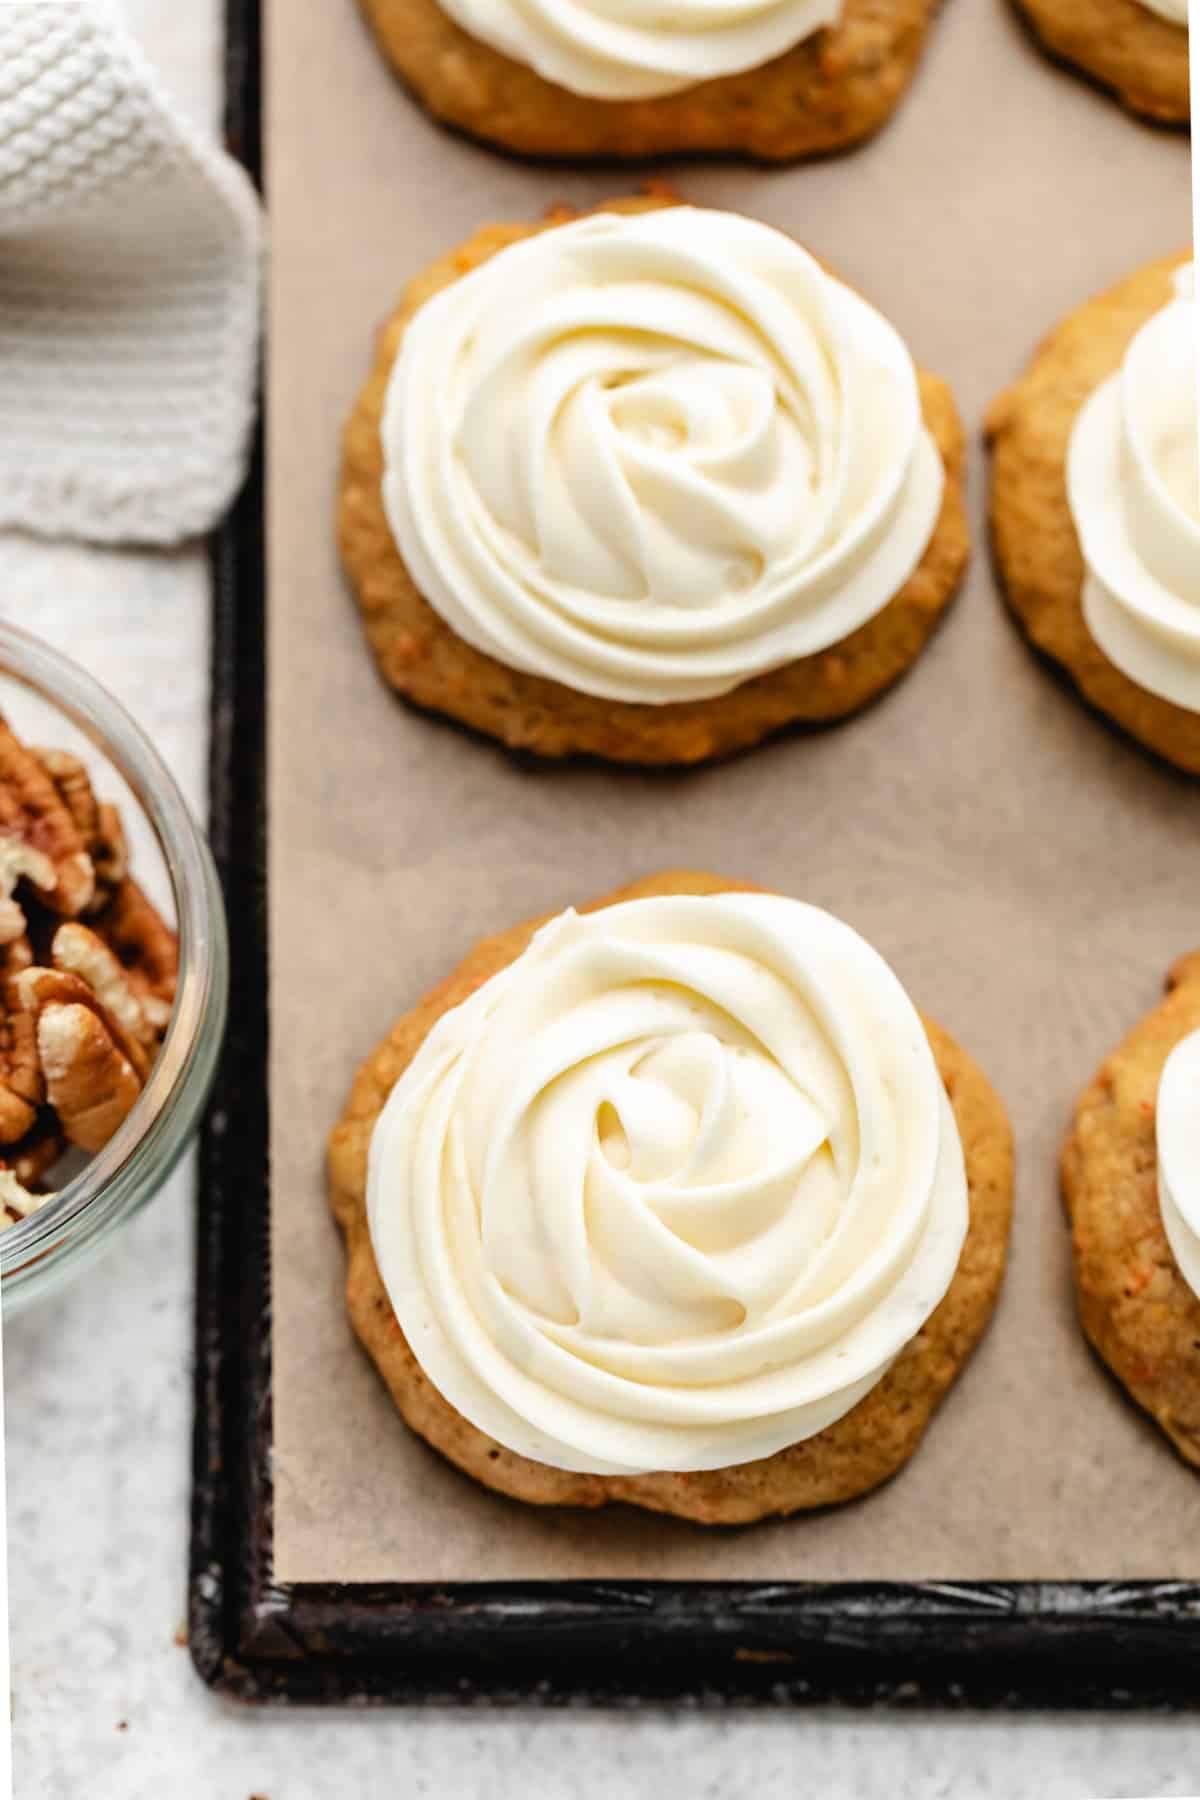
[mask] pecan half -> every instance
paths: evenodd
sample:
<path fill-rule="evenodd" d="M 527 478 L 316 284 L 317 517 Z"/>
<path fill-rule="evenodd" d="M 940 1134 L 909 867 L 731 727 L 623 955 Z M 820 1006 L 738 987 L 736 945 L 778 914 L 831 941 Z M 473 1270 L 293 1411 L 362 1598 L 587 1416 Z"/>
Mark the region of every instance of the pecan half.
<path fill-rule="evenodd" d="M 22 881 L 29 882 L 44 905 L 61 916 L 76 917 L 92 903 L 95 893 L 95 871 L 79 830 L 61 794 L 40 762 L 17 738 L 0 715 L 0 944 L 8 944 L 26 934 L 26 919 L 15 892 Z"/>
<path fill-rule="evenodd" d="M 45 1086 L 45 1100 L 54 1110 L 67 1140 L 85 1150 L 98 1151 L 108 1141 L 134 1106 L 149 1070 L 149 1055 L 79 976 L 62 970 L 33 967 L 13 976 L 8 985 L 12 1017 L 32 1019 L 37 1058 Z"/>
<path fill-rule="evenodd" d="M 97 800 L 86 766 L 74 754 L 62 750 L 35 748 L 31 752 L 53 783 L 77 830 L 93 865 L 95 880 L 95 894 L 87 910 L 100 910 L 109 900 L 128 875 L 128 851 L 120 816 L 115 806 Z"/>
<path fill-rule="evenodd" d="M 51 959 L 56 970 L 77 976 L 88 985 L 101 1005 L 139 1045 L 150 1050 L 158 1041 L 160 1032 L 150 1010 L 154 1003 L 151 995 L 142 992 L 135 986 L 132 972 L 125 968 L 115 951 L 92 929 L 76 920 L 59 925 L 51 944 Z"/>
<path fill-rule="evenodd" d="M 131 878 L 124 879 L 105 908 L 90 920 L 91 927 L 120 961 L 131 987 L 140 999 L 148 1021 L 159 1039 L 166 1030 L 175 998 L 178 970 L 178 940 L 139 885 Z"/>
<path fill-rule="evenodd" d="M 18 1144 L 34 1128 L 38 1109 L 46 1095 L 39 1063 L 33 1017 L 20 1005 L 10 1005 L 0 1013 L 0 1145 L 7 1146 Z"/>
<path fill-rule="evenodd" d="M 86 1004 L 52 1002 L 43 1007 L 37 1020 L 37 1045 L 49 1100 L 56 1110 L 68 1140 L 85 1150 L 100 1151 L 132 1110 L 143 1085 L 129 1059 L 124 1056 L 97 1012 Z"/>
<path fill-rule="evenodd" d="M 3 983 L 9 976 L 31 966 L 35 960 L 32 944 L 28 935 L 23 935 L 0 947 L 0 992 Z"/>

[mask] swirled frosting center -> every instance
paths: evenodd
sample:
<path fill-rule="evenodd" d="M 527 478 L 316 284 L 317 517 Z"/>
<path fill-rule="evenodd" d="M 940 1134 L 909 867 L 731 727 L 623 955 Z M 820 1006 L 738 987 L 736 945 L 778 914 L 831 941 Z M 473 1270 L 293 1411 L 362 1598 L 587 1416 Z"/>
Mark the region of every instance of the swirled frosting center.
<path fill-rule="evenodd" d="M 402 1330 L 431 1383 L 473 1424 L 515 1452 L 562 1469 L 610 1473 L 721 1467 L 765 1456 L 826 1427 L 871 1389 L 941 1299 L 955 1271 L 967 1224 L 967 1184 L 956 1125 L 919 1017 L 884 961 L 848 927 L 815 908 L 773 895 L 644 899 L 552 921 L 517 960 L 437 1023 L 388 1099 L 370 1144 L 369 1225 L 379 1268 Z"/>
<path fill-rule="evenodd" d="M 391 377 L 383 418 L 384 502 L 397 545 L 421 592 L 462 639 L 507 665 L 605 699 L 656 704 L 718 696 L 760 673 L 835 644 L 887 605 L 920 561 L 940 513 L 945 471 L 922 417 L 914 363 L 892 327 L 780 232 L 736 215 L 681 207 L 594 215 L 519 241 L 435 296 L 412 317 Z"/>

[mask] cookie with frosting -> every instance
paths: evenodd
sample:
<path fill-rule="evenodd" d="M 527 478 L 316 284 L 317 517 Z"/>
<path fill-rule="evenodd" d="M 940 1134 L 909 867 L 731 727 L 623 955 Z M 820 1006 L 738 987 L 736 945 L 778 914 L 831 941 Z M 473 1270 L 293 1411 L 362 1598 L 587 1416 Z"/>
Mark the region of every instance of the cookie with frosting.
<path fill-rule="evenodd" d="M 364 1064 L 329 1148 L 332 1203 L 348 1245 L 347 1303 L 355 1327 L 409 1426 L 478 1481 L 525 1501 L 596 1506 L 616 1499 L 710 1523 L 736 1523 L 844 1500 L 873 1488 L 904 1464 L 989 1319 L 1003 1275 L 1012 1189 L 1012 1141 L 1003 1107 L 974 1063 L 945 1032 L 920 1017 L 886 962 L 851 929 L 820 909 L 701 873 L 651 877 L 582 910 L 515 927 L 485 942 L 401 1021 Z"/>
<path fill-rule="evenodd" d="M 438 119 L 520 154 L 544 156 L 640 158 L 687 151 L 738 152 L 766 160 L 792 159 L 846 147 L 880 128 L 897 104 L 915 72 L 939 0 L 725 0 L 720 6 L 697 0 L 633 7 L 610 0 L 574 0 L 551 5 L 542 0 L 362 0 L 363 9 L 392 66 Z"/>
<path fill-rule="evenodd" d="M 1188 0 L 1016 0 L 1036 34 L 1053 55 L 1081 69 L 1115 92 L 1129 109 L 1153 121 L 1166 124 L 1187 124 L 1190 118 L 1189 65 L 1187 20 Z"/>
<path fill-rule="evenodd" d="M 1185 770 L 1200 774 L 1200 478 L 1197 471 L 1195 332 L 1191 266 L 1179 256 L 1149 265 L 1071 315 L 1046 339 L 1023 378 L 993 403 L 987 425 L 993 451 L 991 517 L 997 564 L 1009 602 L 1035 645 L 1067 669 L 1086 698 L 1142 743 Z"/>
<path fill-rule="evenodd" d="M 1062 1158 L 1063 1188 L 1071 1222 L 1075 1277 L 1081 1321 L 1090 1342 L 1134 1398 L 1151 1415 L 1186 1460 L 1200 1467 L 1200 951 L 1181 959 L 1168 974 L 1167 995 L 1107 1060 L 1080 1100 Z"/>
<path fill-rule="evenodd" d="M 749 745 L 788 723 L 838 720 L 876 696 L 912 664 L 958 585 L 968 555 L 959 418 L 946 386 L 917 370 L 903 340 L 883 316 L 783 233 L 739 215 L 654 201 L 618 204 L 543 227 L 490 227 L 413 283 L 380 340 L 375 368 L 346 427 L 338 509 L 339 544 L 381 672 L 400 693 L 523 749 L 554 757 L 578 751 L 638 763 L 694 762 Z"/>

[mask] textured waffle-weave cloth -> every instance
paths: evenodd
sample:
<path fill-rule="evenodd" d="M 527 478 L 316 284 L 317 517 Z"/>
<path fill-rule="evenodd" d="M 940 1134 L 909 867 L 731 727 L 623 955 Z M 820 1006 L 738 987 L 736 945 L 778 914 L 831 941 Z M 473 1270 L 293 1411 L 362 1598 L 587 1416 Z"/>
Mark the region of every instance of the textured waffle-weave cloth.
<path fill-rule="evenodd" d="M 173 543 L 208 529 L 223 512 L 241 480 L 255 406 L 261 253 L 261 210 L 245 173 L 179 113 L 108 0 L 0 0 L 0 525 L 100 542 Z"/>

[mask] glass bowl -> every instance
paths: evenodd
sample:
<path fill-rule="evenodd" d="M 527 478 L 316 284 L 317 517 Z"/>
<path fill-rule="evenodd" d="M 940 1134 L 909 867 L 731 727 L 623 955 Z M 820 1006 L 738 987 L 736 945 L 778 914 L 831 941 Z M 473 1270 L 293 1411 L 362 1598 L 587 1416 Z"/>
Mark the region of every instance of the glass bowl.
<path fill-rule="evenodd" d="M 65 1159 L 61 1187 L 42 1207 L 0 1232 L 0 1292 L 6 1316 L 79 1270 L 158 1191 L 193 1136 L 211 1084 L 224 1028 L 228 985 L 228 946 L 221 892 L 210 852 L 174 780 L 149 740 L 119 703 L 79 666 L 18 628 L 0 623 L 0 709 L 23 742 L 72 751 L 85 762 L 98 797 L 118 804 L 129 845 L 130 871 L 179 934 L 179 984 L 168 1028 L 142 1093 L 114 1137 L 74 1173 Z"/>

